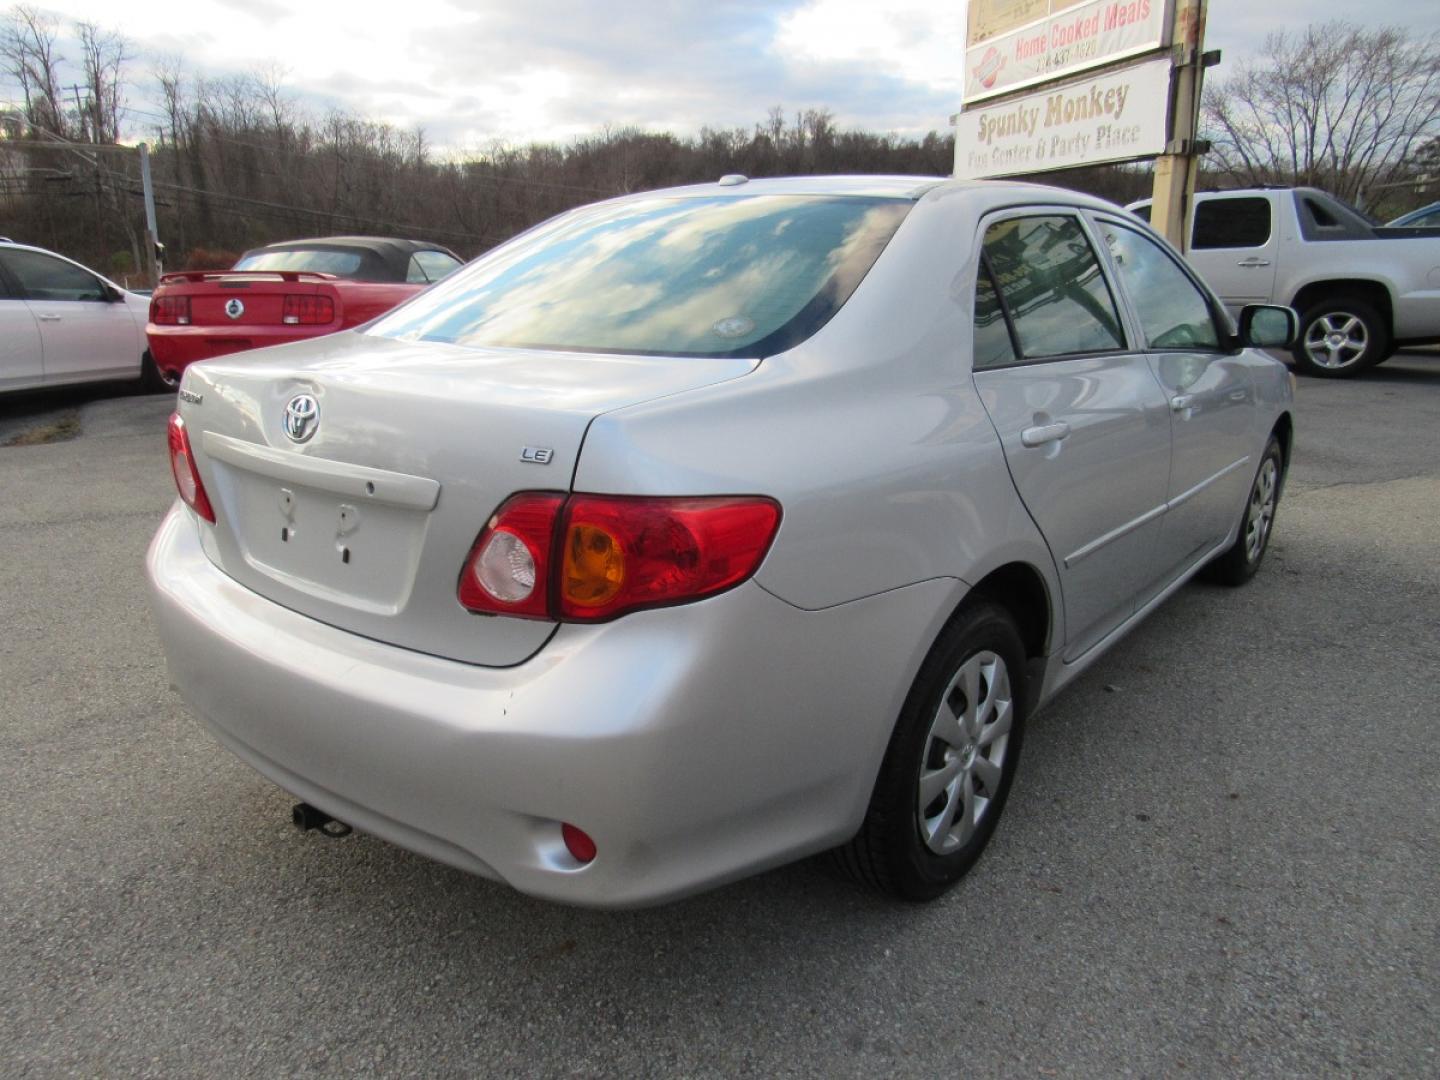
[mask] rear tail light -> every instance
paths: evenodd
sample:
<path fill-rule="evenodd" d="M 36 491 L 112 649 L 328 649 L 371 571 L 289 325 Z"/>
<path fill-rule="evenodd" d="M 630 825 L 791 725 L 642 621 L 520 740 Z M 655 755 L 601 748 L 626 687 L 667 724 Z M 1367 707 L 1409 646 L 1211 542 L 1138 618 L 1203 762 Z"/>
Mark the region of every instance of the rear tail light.
<path fill-rule="evenodd" d="M 331 297 L 316 295 L 292 295 L 284 296 L 282 312 L 282 322 L 287 325 L 317 325 L 330 323 L 334 317 L 334 305 Z"/>
<path fill-rule="evenodd" d="M 776 501 L 762 497 L 637 497 L 536 493 L 512 495 L 494 514 L 473 547 L 460 576 L 459 600 L 468 610 L 567 621 L 605 621 L 639 609 L 686 603 L 726 590 L 748 579 L 758 567 L 778 530 L 781 512 Z"/>
<path fill-rule="evenodd" d="M 186 296 L 157 296 L 152 299 L 150 307 L 150 321 L 157 325 L 189 325 L 191 321 L 190 297 Z"/>
<path fill-rule="evenodd" d="M 170 416 L 168 431 L 169 454 L 173 477 L 182 500 L 203 519 L 213 524 L 217 520 L 195 465 L 187 430 L 178 412 Z"/>

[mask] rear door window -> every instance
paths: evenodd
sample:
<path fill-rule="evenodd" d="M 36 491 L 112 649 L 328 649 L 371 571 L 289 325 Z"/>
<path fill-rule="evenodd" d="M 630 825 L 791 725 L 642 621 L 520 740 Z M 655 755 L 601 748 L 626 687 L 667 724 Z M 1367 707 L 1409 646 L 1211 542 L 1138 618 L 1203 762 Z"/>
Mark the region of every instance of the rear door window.
<path fill-rule="evenodd" d="M 444 252 L 430 250 L 416 252 L 410 259 L 407 274 L 407 283 L 416 284 L 424 284 L 436 282 L 447 276 L 462 265 L 459 261 Z"/>
<path fill-rule="evenodd" d="M 906 199 L 838 196 L 755 195 L 699 197 L 657 196 L 595 206 L 558 218 L 481 258 L 375 324 L 368 333 L 408 340 L 431 340 L 469 345 L 676 356 L 766 356 L 794 346 L 817 331 L 847 301 L 913 205 Z"/>
<path fill-rule="evenodd" d="M 1261 197 L 1211 198 L 1195 204 L 1191 249 L 1236 248 L 1261 247 L 1268 243 L 1272 229 L 1272 216 L 1270 200 Z"/>
<path fill-rule="evenodd" d="M 1125 346 L 1117 308 L 1096 254 L 1078 220 L 1070 215 L 1032 215 L 998 222 L 987 227 L 983 244 L 984 254 L 1023 359 L 1028 360 L 1118 350 Z M 1005 355 L 989 328 L 985 332 L 987 356 L 993 359 Z M 984 297 L 977 292 L 977 331 Z M 983 358 L 977 341 L 977 364 Z"/>

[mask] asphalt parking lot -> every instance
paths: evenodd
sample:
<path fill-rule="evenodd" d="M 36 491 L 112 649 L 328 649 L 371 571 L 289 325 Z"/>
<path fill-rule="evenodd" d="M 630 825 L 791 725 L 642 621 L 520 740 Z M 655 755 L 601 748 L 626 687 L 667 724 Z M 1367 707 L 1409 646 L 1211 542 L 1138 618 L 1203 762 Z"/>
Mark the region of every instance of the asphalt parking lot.
<path fill-rule="evenodd" d="M 71 415 L 67 441 L 0 447 L 0 822 L 0 1075 L 878 1075 L 1163 1076 L 1440 1074 L 1440 454 L 1440 355 L 1399 356 L 1358 382 L 1300 381 L 1296 459 L 1266 566 L 1247 589 L 1190 585 L 1034 721 L 1006 817 L 978 870 L 939 903 L 900 907 L 863 894 L 812 860 L 661 909 L 612 915 L 550 906 L 360 835 L 334 842 L 295 832 L 288 797 L 234 760 L 194 723 L 169 687 L 144 597 L 142 553 L 173 492 L 165 456 L 166 397 L 47 396 L 0 403 L 0 443 Z"/>

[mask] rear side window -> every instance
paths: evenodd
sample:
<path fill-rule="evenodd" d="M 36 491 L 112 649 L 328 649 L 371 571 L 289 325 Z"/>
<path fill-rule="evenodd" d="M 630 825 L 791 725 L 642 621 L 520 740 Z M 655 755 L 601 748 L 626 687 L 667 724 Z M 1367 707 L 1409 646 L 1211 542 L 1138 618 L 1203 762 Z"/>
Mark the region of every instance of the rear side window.
<path fill-rule="evenodd" d="M 1103 220 L 1100 230 L 1114 260 L 1122 288 L 1132 299 L 1150 348 L 1217 349 L 1219 338 L 1209 304 L 1203 294 L 1177 264 L 1156 242 L 1137 231 Z"/>
<path fill-rule="evenodd" d="M 447 276 L 462 265 L 458 260 L 443 252 L 430 250 L 417 252 L 411 257 L 407 272 L 407 283 L 416 284 L 423 284 L 436 282 Z"/>
<path fill-rule="evenodd" d="M 1268 199 L 1256 197 L 1239 197 L 1203 200 L 1195 204 L 1192 234 L 1192 249 L 1261 247 L 1267 243 L 1271 234 L 1271 206 Z"/>
<path fill-rule="evenodd" d="M 985 256 L 1024 360 L 1117 350 L 1123 347 L 1123 335 L 1116 307 L 1094 251 L 1077 220 L 1060 214 L 1009 219 L 989 226 L 984 237 Z M 977 343 L 976 366 L 981 366 L 979 323 L 985 285 L 977 295 Z M 991 363 L 996 363 L 1003 350 L 990 352 Z"/>
<path fill-rule="evenodd" d="M 1006 319 L 986 260 L 982 259 L 978 276 L 974 323 L 974 367 L 978 369 L 1002 366 L 1015 362 L 1017 358 Z"/>
<path fill-rule="evenodd" d="M 108 296 L 100 280 L 79 267 L 54 257 L 36 252 L 17 250 L 11 250 L 0 254 L 5 266 L 18 282 L 22 293 L 28 299 L 39 301 L 106 301 Z"/>
<path fill-rule="evenodd" d="M 557 219 L 492 252 L 376 323 L 368 332 L 406 340 L 431 340 L 470 345 L 677 356 L 764 356 L 789 348 L 813 334 L 844 304 L 889 241 L 912 205 L 908 200 L 863 197 L 755 195 L 693 198 L 655 197 L 591 207 Z"/>
<path fill-rule="evenodd" d="M 234 266 L 234 270 L 261 271 L 303 271 L 332 274 L 343 277 L 353 276 L 360 270 L 363 258 L 360 252 L 316 249 L 298 249 L 294 250 L 260 251 L 246 255 Z"/>

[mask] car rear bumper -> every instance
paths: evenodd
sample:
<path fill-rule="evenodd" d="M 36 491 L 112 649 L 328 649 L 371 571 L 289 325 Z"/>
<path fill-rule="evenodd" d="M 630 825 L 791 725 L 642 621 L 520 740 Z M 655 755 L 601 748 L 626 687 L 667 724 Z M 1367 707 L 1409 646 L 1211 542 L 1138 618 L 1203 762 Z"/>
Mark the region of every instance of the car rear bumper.
<path fill-rule="evenodd" d="M 601 626 L 563 625 L 535 658 L 509 669 L 468 665 L 384 644 L 321 624 L 252 593 L 215 568 L 202 550 L 197 519 L 177 503 L 153 540 L 148 559 L 154 609 L 174 684 L 225 745 L 270 780 L 337 818 L 396 844 L 552 900 L 598 907 L 638 906 L 664 901 L 841 843 L 858 827 L 895 717 L 921 659 L 956 600 L 957 581 L 932 581 L 812 613 L 797 609 L 750 583 L 701 603 L 635 614 Z M 593 836 L 600 854 L 584 867 L 568 856 L 560 836 L 560 821 L 572 822 Z"/>
<path fill-rule="evenodd" d="M 181 373 L 190 363 L 243 351 L 309 339 L 338 331 L 341 327 L 337 324 L 311 327 L 258 325 L 212 326 L 159 326 L 151 322 L 145 330 L 152 359 L 161 370 Z"/>

